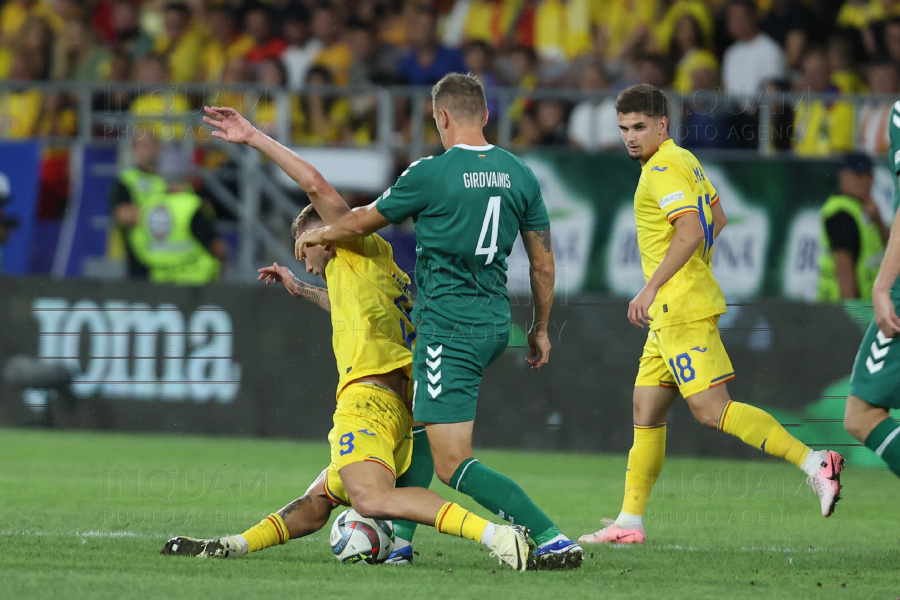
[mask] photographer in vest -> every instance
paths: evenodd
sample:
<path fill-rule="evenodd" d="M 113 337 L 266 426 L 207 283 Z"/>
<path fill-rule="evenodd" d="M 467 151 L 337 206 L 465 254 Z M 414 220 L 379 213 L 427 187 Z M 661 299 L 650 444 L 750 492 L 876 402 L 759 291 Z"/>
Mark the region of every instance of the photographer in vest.
<path fill-rule="evenodd" d="M 114 221 L 125 243 L 128 266 L 128 277 L 136 279 L 148 279 L 153 282 L 186 285 L 200 285 L 218 280 L 226 250 L 225 242 L 219 238 L 215 229 L 215 215 L 197 194 L 169 185 L 164 178 L 156 173 L 161 147 L 160 141 L 150 128 L 137 127 L 133 139 L 132 150 L 134 166 L 120 172 L 110 191 L 110 198 Z"/>
<path fill-rule="evenodd" d="M 882 220 L 877 206 L 870 194 L 873 179 L 871 161 L 866 155 L 853 153 L 844 157 L 839 173 L 839 193 L 829 197 L 821 209 L 823 255 L 820 261 L 820 272 L 818 300 L 824 302 L 838 302 L 843 299 L 871 300 L 873 288 L 890 230 Z"/>

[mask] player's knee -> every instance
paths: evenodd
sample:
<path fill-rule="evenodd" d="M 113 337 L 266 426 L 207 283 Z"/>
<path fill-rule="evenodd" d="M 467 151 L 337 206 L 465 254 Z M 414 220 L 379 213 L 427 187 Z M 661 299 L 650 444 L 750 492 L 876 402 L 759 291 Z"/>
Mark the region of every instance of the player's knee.
<path fill-rule="evenodd" d="M 862 430 L 863 428 L 863 421 L 858 411 L 850 404 L 848 404 L 845 411 L 843 424 L 846 431 L 852 436 L 859 441 L 864 441 L 865 436 Z"/>
<path fill-rule="evenodd" d="M 444 483 L 449 485 L 455 473 L 462 464 L 473 457 L 470 446 L 466 444 L 461 447 L 454 447 L 447 445 L 441 445 L 436 448 L 432 444 L 432 456 L 435 474 Z"/>
<path fill-rule="evenodd" d="M 362 517 L 369 518 L 388 518 L 386 515 L 385 497 L 381 494 L 366 492 L 357 494 L 351 498 L 351 505 Z"/>
<path fill-rule="evenodd" d="M 449 462 L 441 462 L 435 461 L 434 467 L 436 476 L 445 484 L 449 485 L 458 466 L 458 464 L 453 464 Z"/>
<path fill-rule="evenodd" d="M 696 420 L 702 424 L 710 428 L 715 429 L 718 427 L 720 415 L 720 412 L 715 410 L 710 410 L 710 406 L 703 405 L 691 404 L 689 403 L 690 408 Z"/>

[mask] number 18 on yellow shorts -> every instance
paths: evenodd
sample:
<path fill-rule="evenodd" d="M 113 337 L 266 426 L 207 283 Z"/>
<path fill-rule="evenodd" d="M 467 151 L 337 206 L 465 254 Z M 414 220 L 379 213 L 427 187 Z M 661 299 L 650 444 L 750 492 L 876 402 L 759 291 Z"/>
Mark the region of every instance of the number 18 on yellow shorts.
<path fill-rule="evenodd" d="M 391 471 L 396 479 L 408 469 L 411 460 L 413 439 L 411 429 L 412 419 L 403 400 L 394 392 L 373 384 L 357 383 L 349 385 L 340 393 L 333 419 L 334 425 L 328 436 L 331 449 L 331 462 L 327 470 L 325 485 L 326 495 L 334 502 L 349 506 L 350 502 L 339 475 L 341 469 L 350 464 L 367 461 L 376 463 Z"/>
<path fill-rule="evenodd" d="M 677 387 L 685 398 L 735 378 L 733 367 L 721 340 L 717 325 L 719 319 L 717 315 L 709 318 L 650 331 L 643 350 L 635 386 L 646 386 Z"/>

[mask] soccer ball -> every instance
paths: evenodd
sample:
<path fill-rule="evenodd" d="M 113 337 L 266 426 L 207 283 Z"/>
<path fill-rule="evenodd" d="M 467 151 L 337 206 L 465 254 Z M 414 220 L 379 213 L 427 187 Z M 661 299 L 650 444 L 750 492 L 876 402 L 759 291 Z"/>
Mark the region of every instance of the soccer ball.
<path fill-rule="evenodd" d="M 384 562 L 392 552 L 394 536 L 392 522 L 361 517 L 354 509 L 348 509 L 339 515 L 333 524 L 330 535 L 330 542 L 333 553 L 337 559 L 346 564 L 378 564 Z"/>

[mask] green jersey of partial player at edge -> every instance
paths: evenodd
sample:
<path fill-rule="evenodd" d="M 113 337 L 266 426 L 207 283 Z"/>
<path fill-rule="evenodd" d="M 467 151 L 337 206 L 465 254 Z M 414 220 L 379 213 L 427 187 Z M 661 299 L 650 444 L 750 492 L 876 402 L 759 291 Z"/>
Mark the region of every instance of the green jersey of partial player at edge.
<path fill-rule="evenodd" d="M 413 216 L 415 225 L 417 262 L 415 272 L 418 295 L 413 315 L 414 321 L 432 327 L 437 331 L 456 331 L 484 326 L 497 331 L 508 331 L 510 321 L 506 261 L 520 230 L 533 231 L 548 229 L 550 224 L 538 181 L 531 169 L 513 154 L 491 145 L 478 147 L 457 144 L 440 156 L 416 160 L 401 174 L 396 183 L 377 199 L 377 210 L 394 224 Z"/>
<path fill-rule="evenodd" d="M 892 176 L 893 184 L 893 211 L 895 216 L 900 206 L 900 186 L 898 186 L 898 174 L 900 174 L 900 99 L 892 106 L 889 128 L 890 149 L 889 156 L 889 165 Z M 900 300 L 900 277 L 897 278 L 891 291 L 891 296 L 896 300 Z"/>

